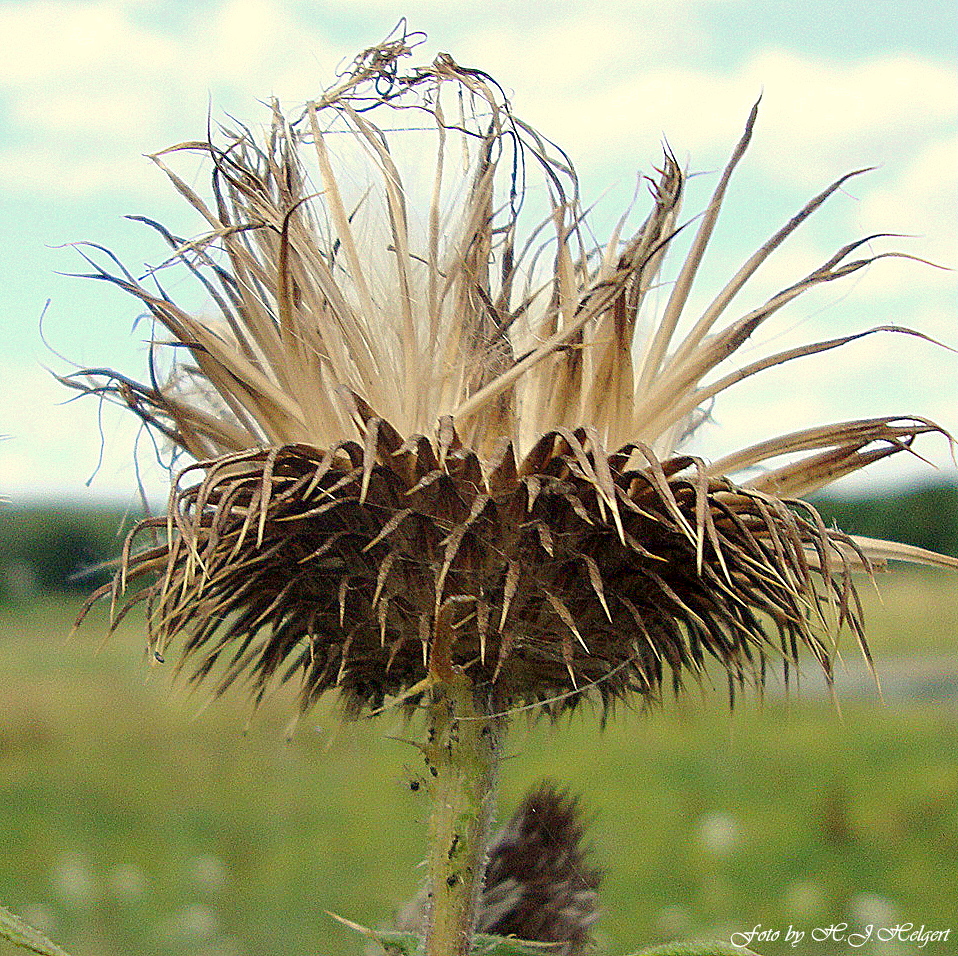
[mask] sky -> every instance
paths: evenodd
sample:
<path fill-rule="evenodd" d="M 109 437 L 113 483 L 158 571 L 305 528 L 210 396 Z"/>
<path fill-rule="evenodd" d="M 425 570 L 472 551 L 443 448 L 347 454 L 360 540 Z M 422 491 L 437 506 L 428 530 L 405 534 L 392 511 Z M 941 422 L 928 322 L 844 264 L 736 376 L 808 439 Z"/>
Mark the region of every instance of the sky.
<path fill-rule="evenodd" d="M 127 501 L 133 499 L 135 423 L 89 399 L 77 401 L 52 376 L 79 366 L 109 366 L 143 378 L 148 325 L 137 325 L 137 303 L 105 284 L 68 276 L 85 268 L 72 243 L 89 240 L 109 248 L 134 270 L 163 258 L 165 249 L 154 233 L 124 216 L 148 215 L 190 236 L 202 227 L 144 154 L 205 135 L 208 121 L 233 116 L 252 126 L 267 122 L 266 100 L 275 95 L 290 109 L 319 94 L 354 54 L 387 36 L 401 17 L 428 36 L 415 59 L 427 63 L 441 50 L 496 77 L 510 95 L 515 112 L 565 148 L 579 169 L 586 205 L 595 196 L 609 223 L 634 190 L 637 172 L 652 173 L 665 142 L 696 176 L 685 209 L 691 215 L 702 207 L 758 96 L 763 97 L 753 144 L 735 176 L 694 300 L 705 304 L 748 255 L 814 195 L 844 172 L 874 165 L 875 170 L 854 180 L 777 252 L 754 281 L 753 296 L 773 293 L 809 272 L 846 242 L 878 232 L 904 235 L 872 244 L 874 252 L 894 247 L 951 268 L 958 267 L 958 9 L 952 0 L 801 0 L 577 0 L 570 2 L 323 0 L 201 0 L 185 4 L 148 0 L 0 0 L 0 435 L 0 494 L 16 500 Z M 893 414 L 928 416 L 958 435 L 958 354 L 915 339 L 879 334 L 843 349 L 760 376 L 721 395 L 697 451 L 711 458 L 774 434 L 829 421 Z M 957 273 L 901 260 L 885 260 L 790 305 L 754 349 L 823 338 L 884 324 L 907 325 L 958 348 Z M 931 437 L 918 448 L 931 464 L 901 454 L 850 483 L 883 487 L 956 472 L 945 441 Z M 152 497 L 162 499 L 166 479 L 144 454 L 143 476 Z"/>

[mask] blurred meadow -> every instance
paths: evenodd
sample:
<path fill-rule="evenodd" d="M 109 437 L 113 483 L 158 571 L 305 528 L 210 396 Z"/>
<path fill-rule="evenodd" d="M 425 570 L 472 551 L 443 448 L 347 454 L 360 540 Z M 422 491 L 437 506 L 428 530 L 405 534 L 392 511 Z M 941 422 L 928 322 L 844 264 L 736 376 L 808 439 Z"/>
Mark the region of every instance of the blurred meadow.
<path fill-rule="evenodd" d="M 417 886 L 427 810 L 423 797 L 409 787 L 418 766 L 400 719 L 389 717 L 343 725 L 322 707 L 287 740 L 284 731 L 295 706 L 281 691 L 248 723 L 249 707 L 238 693 L 207 706 L 209 693 L 170 679 L 170 669 L 145 662 L 143 621 L 132 617 L 97 651 L 106 630 L 105 608 L 94 612 L 76 637 L 66 639 L 81 598 L 73 594 L 0 604 L 0 810 L 4 849 L 0 856 L 0 899 L 77 956 L 125 954 L 360 954 L 363 942 L 326 915 L 326 909 L 366 923 L 385 922 Z M 654 714 L 622 713 L 603 730 L 597 715 L 579 714 L 556 725 L 513 723 L 501 784 L 500 816 L 505 817 L 534 782 L 549 776 L 583 798 L 596 858 L 606 872 L 600 951 L 624 954 L 668 938 L 721 937 L 762 927 L 807 931 L 803 944 L 752 943 L 762 955 L 827 953 L 828 944 L 810 942 L 810 930 L 835 923 L 947 927 L 958 912 L 958 595 L 953 576 L 907 571 L 881 577 L 884 604 L 866 587 L 868 630 L 886 695 L 882 704 L 847 634 L 835 705 L 811 678 L 785 699 L 779 674 L 770 674 L 763 704 L 746 695 L 729 716 L 724 685 L 665 705 Z M 917 943 L 855 949 L 876 956 L 917 955 Z M 931 943 L 920 952 L 945 956 L 949 945 Z M 0 942 L 2 956 L 18 951 Z"/>

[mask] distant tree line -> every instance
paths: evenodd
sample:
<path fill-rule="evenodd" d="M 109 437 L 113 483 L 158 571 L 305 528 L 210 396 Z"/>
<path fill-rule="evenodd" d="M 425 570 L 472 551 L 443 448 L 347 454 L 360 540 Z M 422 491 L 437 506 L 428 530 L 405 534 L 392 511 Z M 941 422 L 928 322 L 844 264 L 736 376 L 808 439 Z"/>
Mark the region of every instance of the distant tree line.
<path fill-rule="evenodd" d="M 958 557 L 958 484 L 951 482 L 934 482 L 920 485 L 903 492 L 894 491 L 856 495 L 822 494 L 809 498 L 827 523 L 837 526 L 848 532 L 871 537 L 891 539 Z"/>
<path fill-rule="evenodd" d="M 38 593 L 64 591 L 87 592 L 111 579 L 114 569 L 109 565 L 120 553 L 126 531 L 139 519 L 140 514 L 130 514 L 118 508 L 89 508 L 78 506 L 18 506 L 0 504 L 0 600 L 26 599 Z"/>
<path fill-rule="evenodd" d="M 40 592 L 74 591 L 87 592 L 111 579 L 113 569 L 110 563 L 119 555 L 126 532 L 140 516 L 119 509 L 45 506 L 22 507 L 0 505 L 0 600 L 26 599 Z M 817 495 L 811 499 L 828 525 L 835 525 L 851 533 L 891 539 L 958 556 L 958 483 L 941 482 L 925 484 L 908 491 L 851 495 Z"/>

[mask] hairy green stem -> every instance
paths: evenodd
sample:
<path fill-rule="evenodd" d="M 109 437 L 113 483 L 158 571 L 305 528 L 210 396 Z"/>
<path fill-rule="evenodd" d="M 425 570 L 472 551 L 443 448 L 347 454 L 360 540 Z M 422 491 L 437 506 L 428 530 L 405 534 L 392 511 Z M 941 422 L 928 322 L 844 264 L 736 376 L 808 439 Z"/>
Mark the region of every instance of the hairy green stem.
<path fill-rule="evenodd" d="M 425 956 L 465 956 L 470 952 L 484 877 L 499 749 L 496 721 L 482 713 L 475 700 L 473 684 L 465 674 L 452 670 L 434 685 L 429 706 L 429 735 L 424 751 L 432 809 L 429 838 L 429 903 L 425 937 Z"/>

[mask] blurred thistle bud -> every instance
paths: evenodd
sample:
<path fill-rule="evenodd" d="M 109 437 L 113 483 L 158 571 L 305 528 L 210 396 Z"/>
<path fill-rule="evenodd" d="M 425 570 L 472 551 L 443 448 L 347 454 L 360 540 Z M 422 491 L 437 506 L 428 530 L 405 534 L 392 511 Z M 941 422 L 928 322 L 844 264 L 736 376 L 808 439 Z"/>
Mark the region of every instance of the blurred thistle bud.
<path fill-rule="evenodd" d="M 585 844 L 581 810 L 577 799 L 545 781 L 528 794 L 505 825 L 494 835 L 489 849 L 485 880 L 477 916 L 476 933 L 556 944 L 545 951 L 556 956 L 579 956 L 588 950 L 593 926 L 599 917 L 598 894 L 602 874 L 590 861 L 589 847 Z M 411 932 L 420 931 L 425 919 L 428 900 L 426 888 L 403 909 L 397 923 L 399 929 Z"/>

